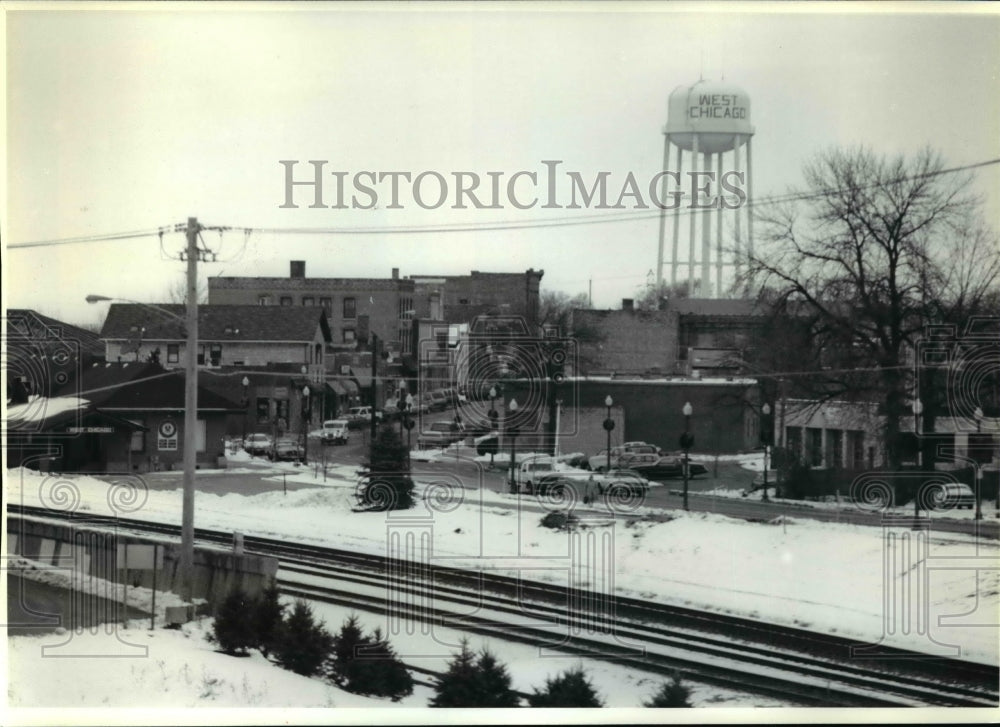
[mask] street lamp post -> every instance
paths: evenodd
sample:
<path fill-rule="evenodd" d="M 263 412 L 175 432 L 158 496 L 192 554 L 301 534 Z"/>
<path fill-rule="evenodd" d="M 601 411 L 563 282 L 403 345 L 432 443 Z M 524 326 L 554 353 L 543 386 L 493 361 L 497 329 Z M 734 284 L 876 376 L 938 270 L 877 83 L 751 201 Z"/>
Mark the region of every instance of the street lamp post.
<path fill-rule="evenodd" d="M 190 604 L 193 596 L 194 544 L 194 505 L 196 458 L 197 398 L 197 353 L 198 330 L 197 268 L 198 255 L 197 240 L 198 226 L 195 218 L 189 218 L 186 232 L 187 248 L 185 257 L 187 264 L 186 287 L 186 317 L 182 318 L 176 314 L 156 305 L 92 294 L 85 297 L 88 303 L 119 301 L 141 305 L 157 312 L 184 325 L 186 330 L 183 455 L 182 524 L 179 566 L 180 596 L 185 603 Z"/>
<path fill-rule="evenodd" d="M 302 403 L 302 417 L 303 435 L 302 462 L 304 465 L 308 463 L 307 451 L 308 443 L 308 430 L 311 419 L 310 389 L 307 384 L 302 391 L 303 398 Z"/>
<path fill-rule="evenodd" d="M 412 394 L 408 393 L 405 398 L 403 415 L 404 423 L 407 433 L 407 437 L 408 459 L 410 455 L 411 432 L 415 424 L 410 414 L 414 400 Z"/>
<path fill-rule="evenodd" d="M 975 494 L 976 500 L 976 507 L 975 520 L 982 520 L 982 481 L 983 477 L 982 468 L 982 462 L 979 457 L 979 453 L 981 428 L 981 421 L 984 415 L 982 408 L 977 406 L 974 412 L 977 430 L 976 445 L 973 456 L 975 460 L 976 468 L 976 490 Z"/>
<path fill-rule="evenodd" d="M 920 416 L 923 410 L 923 405 L 920 399 L 917 398 L 912 401 L 912 409 L 914 416 L 914 428 L 917 450 L 917 464 L 918 474 L 922 469 L 922 454 L 921 437 Z M 920 518 L 920 510 L 919 499 L 920 489 L 918 485 L 914 491 L 914 518 Z"/>
<path fill-rule="evenodd" d="M 509 490 L 511 494 L 516 494 L 518 490 L 516 479 L 516 437 L 518 433 L 516 426 L 506 427 L 507 433 L 511 440 L 511 445 Z M 512 419 L 518 407 L 516 400 L 512 398 L 508 405 L 508 412 Z"/>
<path fill-rule="evenodd" d="M 611 433 L 615 426 L 615 423 L 611 416 L 611 408 L 613 404 L 613 398 L 609 395 L 605 399 L 604 403 L 606 407 L 606 418 L 603 423 L 603 427 L 606 432 L 606 470 L 609 474 L 611 470 Z"/>
<path fill-rule="evenodd" d="M 243 424 L 243 447 L 246 443 L 248 410 L 249 405 L 248 390 L 250 382 L 248 377 L 244 376 L 242 380 L 242 402 L 244 411 Z"/>
<path fill-rule="evenodd" d="M 768 447 L 770 440 L 770 434 L 769 430 L 771 409 L 768 403 L 763 403 L 762 410 L 763 418 L 761 432 L 761 438 L 764 445 L 763 496 L 761 501 L 768 501 Z"/>
<path fill-rule="evenodd" d="M 683 506 L 685 510 L 689 510 L 688 501 L 688 490 L 689 472 L 688 457 L 689 451 L 694 442 L 694 439 L 690 432 L 690 419 L 693 412 L 693 408 L 689 401 L 681 408 L 685 419 L 685 430 L 679 441 L 683 450 L 683 461 L 682 465 L 683 483 Z"/>

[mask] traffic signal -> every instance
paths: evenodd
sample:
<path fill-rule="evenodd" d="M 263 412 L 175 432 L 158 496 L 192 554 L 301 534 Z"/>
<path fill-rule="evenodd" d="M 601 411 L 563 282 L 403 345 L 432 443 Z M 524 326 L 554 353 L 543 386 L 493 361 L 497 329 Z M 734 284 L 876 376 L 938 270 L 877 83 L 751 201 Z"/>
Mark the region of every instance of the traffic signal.
<path fill-rule="evenodd" d="M 562 383 L 565 379 L 565 365 L 567 358 L 567 354 L 566 349 L 560 346 L 554 346 L 548 350 L 547 372 L 548 377 L 553 383 L 558 384 Z"/>

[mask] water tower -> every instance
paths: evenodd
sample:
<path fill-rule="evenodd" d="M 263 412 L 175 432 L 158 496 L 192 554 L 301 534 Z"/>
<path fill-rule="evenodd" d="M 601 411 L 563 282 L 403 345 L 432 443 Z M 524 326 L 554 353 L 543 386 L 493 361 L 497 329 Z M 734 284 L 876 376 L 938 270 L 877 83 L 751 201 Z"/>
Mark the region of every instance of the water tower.
<path fill-rule="evenodd" d="M 734 237 L 732 265 L 735 277 L 739 275 L 743 244 L 741 220 L 746 219 L 746 248 L 748 256 L 753 254 L 752 220 L 750 210 L 752 195 L 752 171 L 751 140 L 754 130 L 750 122 L 750 98 L 743 89 L 728 83 L 700 80 L 694 84 L 677 87 L 669 96 L 667 123 L 663 130 L 665 136 L 663 170 L 678 175 L 664 178 L 665 190 L 677 182 L 676 189 L 685 193 L 676 208 L 671 210 L 661 209 L 657 266 L 657 286 L 662 283 L 668 211 L 672 214 L 671 285 L 678 284 L 680 216 L 688 218 L 687 279 L 691 293 L 695 293 L 696 265 L 700 264 L 701 287 L 697 297 L 720 297 L 723 290 L 723 227 L 724 219 L 732 220 Z M 716 216 L 715 285 L 711 282 L 712 254 L 712 215 Z M 739 197 L 731 190 L 737 186 L 746 194 L 746 201 L 733 209 Z M 677 149 L 674 168 L 669 166 L 671 144 Z M 692 196 L 696 187 L 705 190 L 697 200 Z M 688 152 L 689 170 L 684 167 L 684 152 Z M 697 249 L 698 227 L 701 235 L 700 256 Z M 745 146 L 745 168 L 741 152 Z M 714 171 L 714 177 L 702 173 Z M 691 209 L 692 203 L 703 208 Z M 721 182 L 728 180 L 728 190 Z"/>

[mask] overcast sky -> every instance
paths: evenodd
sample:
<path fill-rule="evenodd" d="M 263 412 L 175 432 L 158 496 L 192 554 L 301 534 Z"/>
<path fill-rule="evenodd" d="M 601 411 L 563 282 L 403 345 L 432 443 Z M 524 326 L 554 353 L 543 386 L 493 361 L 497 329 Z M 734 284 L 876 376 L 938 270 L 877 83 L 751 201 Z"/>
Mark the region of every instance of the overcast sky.
<path fill-rule="evenodd" d="M 288 228 L 403 228 L 629 217 L 621 210 L 516 208 L 503 198 L 503 209 L 423 209 L 407 197 L 402 208 L 349 209 L 310 208 L 311 192 L 295 190 L 298 209 L 284 209 L 284 171 L 278 160 L 300 160 L 295 174 L 309 176 L 308 160 L 326 160 L 325 172 L 409 172 L 475 172 L 486 182 L 489 173 L 535 172 L 544 180 L 544 160 L 561 160 L 560 172 L 578 171 L 586 178 L 607 170 L 614 199 L 628 174 L 647 181 L 660 169 L 668 94 L 703 77 L 740 86 L 752 100 L 754 195 L 780 194 L 800 182 L 803 162 L 829 146 L 865 144 L 880 152 L 910 154 L 929 144 L 952 166 L 1000 158 L 1000 14 L 990 5 L 891 5 L 875 14 L 844 6 L 797 9 L 784 3 L 750 14 L 732 6 L 563 4 L 551 6 L 345 5 L 185 7 L 7 9 L 7 207 L 3 221 L 6 244 L 159 228 L 196 216 L 203 225 L 285 230 L 203 234 L 221 261 L 201 266 L 203 275 L 288 275 L 288 259 L 305 259 L 309 276 L 388 277 L 395 266 L 403 275 L 544 269 L 543 288 L 584 293 L 592 280 L 594 305 L 609 308 L 638 293 L 655 267 L 659 231 L 655 208 L 636 221 L 467 232 L 296 235 Z M 184 246 L 183 234 L 138 239 L 5 251 L 5 305 L 34 308 L 72 322 L 98 321 L 106 310 L 82 303 L 88 293 L 160 302 L 183 276 L 183 264 L 171 258 Z M 977 173 L 990 217 L 1000 216 L 1000 164 Z M 328 175 L 324 202 L 335 204 L 335 179 Z"/>

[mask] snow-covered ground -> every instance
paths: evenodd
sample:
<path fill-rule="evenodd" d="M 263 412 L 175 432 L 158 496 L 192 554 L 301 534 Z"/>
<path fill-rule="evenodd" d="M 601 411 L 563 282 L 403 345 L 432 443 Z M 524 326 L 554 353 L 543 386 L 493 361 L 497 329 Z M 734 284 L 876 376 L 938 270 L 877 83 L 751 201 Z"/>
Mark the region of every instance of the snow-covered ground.
<path fill-rule="evenodd" d="M 411 530 L 431 537 L 433 561 L 448 565 L 522 572 L 523 577 L 566 583 L 572 572 L 582 585 L 598 584 L 602 571 L 612 574 L 614 590 L 619 594 L 737 614 L 858 638 L 932 652 L 944 643 L 958 647 L 962 658 L 997 664 L 998 543 L 955 534 L 928 535 L 926 552 L 897 566 L 885 566 L 888 539 L 880 528 L 785 517 L 772 523 L 752 523 L 710 514 L 671 511 L 667 522 L 615 518 L 604 504 L 575 504 L 575 512 L 588 526 L 582 533 L 606 534 L 613 544 L 609 563 L 583 563 L 571 556 L 571 535 L 539 526 L 545 507 L 532 498 L 481 489 L 465 489 L 439 471 L 421 473 L 419 463 L 413 463 L 420 499 L 412 511 L 385 513 L 353 513 L 356 466 L 332 465 L 326 473 L 282 463 L 269 468 L 279 489 L 254 496 L 196 494 L 197 526 L 331 545 L 382 554 L 391 535 Z M 95 478 L 46 475 L 27 470 L 8 470 L 6 484 L 9 502 L 60 507 L 74 501 L 81 512 L 127 516 L 179 523 L 181 489 L 149 491 L 131 502 L 108 491 L 111 485 Z M 227 658 L 199 645 L 204 654 L 184 661 L 165 651 L 161 667 L 142 667 L 140 692 L 160 693 L 165 679 L 176 680 L 174 698 L 158 702 L 177 705 L 208 691 L 221 703 L 245 694 L 269 704 L 275 681 L 256 676 L 254 660 L 238 660 L 247 675 L 226 673 L 213 693 L 215 659 Z M 915 614 L 922 605 L 928 613 L 927 631 L 885 630 L 901 614 L 883 613 L 883 594 L 904 585 L 908 573 L 919 569 L 926 578 L 928 598 L 903 609 Z M 343 703 L 348 697 L 312 685 L 302 693 L 310 704 Z M 503 654 L 534 679 L 544 664 L 503 647 Z M 605 673 L 594 681 L 611 693 L 610 684 L 629 684 L 629 677 Z M 645 698 L 649 687 L 634 678 L 621 694 Z M 727 696 L 704 692 L 699 695 L 702 704 L 733 704 Z M 332 629 L 339 626 L 343 613 L 323 607 L 322 615 Z M 316 487 L 281 492 L 282 478 Z M 150 637 L 160 646 L 180 637 L 156 632 Z M 11 650 L 12 669 L 29 651 Z M 642 514 L 646 508 L 623 503 L 622 511 Z M 128 697 L 112 692 L 107 699 L 128 701 Z M 124 512 L 120 503 L 135 502 Z"/>

